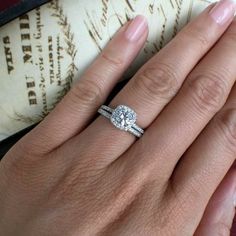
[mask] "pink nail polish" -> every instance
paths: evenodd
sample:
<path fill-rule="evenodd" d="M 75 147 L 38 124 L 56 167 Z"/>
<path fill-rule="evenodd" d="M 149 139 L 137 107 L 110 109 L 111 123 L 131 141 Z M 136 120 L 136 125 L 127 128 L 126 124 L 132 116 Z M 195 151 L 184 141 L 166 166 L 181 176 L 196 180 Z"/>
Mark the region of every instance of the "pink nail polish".
<path fill-rule="evenodd" d="M 221 25 L 223 25 L 231 19 L 233 19 L 234 13 L 235 15 L 236 7 L 236 1 L 234 0 L 220 0 L 213 8 L 210 12 L 211 17 L 215 20 L 215 22 Z"/>
<path fill-rule="evenodd" d="M 147 21 L 145 17 L 140 15 L 138 16 L 136 16 L 129 25 L 125 33 L 126 38 L 130 41 L 133 42 L 137 41 L 145 32 L 147 28 Z"/>

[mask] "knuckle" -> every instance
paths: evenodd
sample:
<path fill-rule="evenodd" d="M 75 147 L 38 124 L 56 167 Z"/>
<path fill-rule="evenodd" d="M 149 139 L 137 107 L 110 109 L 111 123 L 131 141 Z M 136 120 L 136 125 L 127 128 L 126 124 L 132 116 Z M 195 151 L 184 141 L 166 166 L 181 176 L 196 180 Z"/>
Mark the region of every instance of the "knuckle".
<path fill-rule="evenodd" d="M 45 157 L 35 155 L 35 154 L 30 153 L 30 151 L 26 149 L 25 150 L 25 145 L 24 149 L 20 151 L 19 147 L 15 148 L 12 149 L 8 154 L 10 158 L 9 159 L 5 164 L 5 176 L 9 178 L 11 180 L 11 184 L 17 184 L 19 190 L 21 189 L 26 190 L 33 186 L 36 182 L 38 185 L 44 181 L 44 178 L 40 178 L 42 177 L 37 173 L 43 173 L 44 169 L 44 165 L 42 165 L 43 160 L 44 160 L 49 156 L 43 156 Z"/>
<path fill-rule="evenodd" d="M 178 77 L 173 67 L 169 65 L 165 64 L 160 64 L 156 67 L 150 67 L 145 69 L 138 77 L 135 81 L 134 85 L 136 90 L 142 91 L 148 96 L 156 97 L 168 100 L 175 95 L 179 86 L 177 80 L 177 76 Z"/>
<path fill-rule="evenodd" d="M 193 179 L 188 181 L 184 187 L 184 191 L 178 184 L 175 184 L 179 181 L 176 179 L 172 179 L 169 183 L 169 189 L 168 189 L 170 193 L 172 198 L 170 199 L 175 199 L 177 209 L 185 215 L 186 211 L 186 207 L 188 207 L 196 201 L 200 201 L 198 200 L 201 199 L 202 194 L 206 193 L 205 192 L 205 187 L 201 187 L 205 185 L 203 182 L 194 176 L 193 175 Z M 202 189 L 201 190 L 201 191 L 198 190 Z"/>
<path fill-rule="evenodd" d="M 188 42 L 190 40 L 196 42 L 198 44 L 203 48 L 205 48 L 209 46 L 210 42 L 210 40 L 207 34 L 202 32 L 202 27 L 188 27 L 188 29 L 182 31 L 182 37 L 187 39 Z"/>
<path fill-rule="evenodd" d="M 80 166 L 74 165 L 69 168 L 69 171 L 65 172 L 62 176 L 62 177 L 57 180 L 54 186 L 51 190 L 49 194 L 49 199 L 53 200 L 53 201 L 59 197 L 62 201 L 62 199 L 71 200 L 75 200 L 78 196 L 78 194 L 83 195 L 83 194 L 88 195 L 89 189 L 85 187 L 88 186 L 92 189 L 96 189 L 100 180 L 100 176 L 101 174 L 96 170 L 89 170 L 81 168 Z M 92 198 L 88 199 L 86 200 L 92 200 L 90 199 Z M 80 186 L 79 190 L 78 186 Z"/>
<path fill-rule="evenodd" d="M 84 80 L 82 83 L 82 81 L 72 88 L 69 94 L 69 98 L 72 102 L 74 104 L 79 104 L 84 106 L 88 106 L 100 104 L 100 103 L 102 100 L 102 90 L 97 83 L 92 80 Z"/>
<path fill-rule="evenodd" d="M 200 75 L 194 78 L 187 81 L 190 89 L 192 93 L 193 102 L 197 109 L 201 112 L 217 112 L 223 105 L 225 98 L 226 100 L 227 87 L 225 82 L 224 81 L 223 76 L 218 75 L 215 73 L 210 73 L 207 75 Z"/>
<path fill-rule="evenodd" d="M 124 65 L 124 59 L 122 58 L 117 57 L 119 56 L 114 56 L 113 53 L 107 52 L 105 51 L 101 53 L 101 59 L 112 68 L 114 69 L 118 69 Z"/>
<path fill-rule="evenodd" d="M 227 109 L 220 114 L 215 117 L 216 122 L 221 129 L 222 132 L 224 136 L 228 147 L 235 153 L 236 149 L 236 108 L 231 108 L 233 109 Z"/>

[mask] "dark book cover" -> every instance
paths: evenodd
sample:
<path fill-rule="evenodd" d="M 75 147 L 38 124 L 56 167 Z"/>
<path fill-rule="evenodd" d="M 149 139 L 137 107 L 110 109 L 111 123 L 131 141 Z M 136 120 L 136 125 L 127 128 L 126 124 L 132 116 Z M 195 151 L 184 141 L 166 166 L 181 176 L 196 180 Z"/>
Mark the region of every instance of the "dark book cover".
<path fill-rule="evenodd" d="M 0 3 L 0 26 L 1 26 L 12 20 L 17 17 L 49 1 L 47 0 L 1 0 Z"/>

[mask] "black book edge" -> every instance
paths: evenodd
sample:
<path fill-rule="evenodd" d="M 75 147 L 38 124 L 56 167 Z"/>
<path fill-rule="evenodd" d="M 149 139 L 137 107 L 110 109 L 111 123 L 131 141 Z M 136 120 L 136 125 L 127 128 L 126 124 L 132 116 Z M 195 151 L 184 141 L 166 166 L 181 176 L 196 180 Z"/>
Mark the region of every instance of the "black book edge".
<path fill-rule="evenodd" d="M 47 0 L 21 0 L 21 2 L 12 6 L 12 7 L 7 8 L 7 9 L 0 12 L 0 27 L 11 21 L 23 14 L 30 11 L 47 2 L 49 1 Z"/>

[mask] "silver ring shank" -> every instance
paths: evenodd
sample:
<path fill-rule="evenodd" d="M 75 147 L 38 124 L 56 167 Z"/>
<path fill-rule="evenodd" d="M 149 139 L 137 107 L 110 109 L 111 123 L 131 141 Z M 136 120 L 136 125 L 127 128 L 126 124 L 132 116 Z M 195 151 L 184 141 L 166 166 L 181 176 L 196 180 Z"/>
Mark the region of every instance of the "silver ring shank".
<path fill-rule="evenodd" d="M 98 110 L 98 114 L 99 113 L 110 120 L 111 117 L 114 110 L 114 109 L 111 108 L 107 106 L 103 105 L 102 105 L 100 109 Z M 144 132 L 144 130 L 139 127 L 139 126 L 135 124 L 127 131 L 129 132 L 137 137 L 139 137 L 140 138 Z"/>

